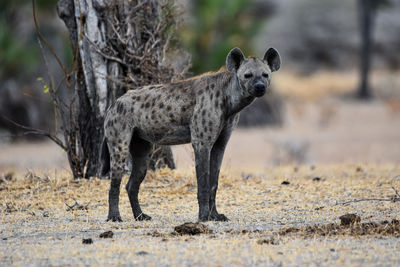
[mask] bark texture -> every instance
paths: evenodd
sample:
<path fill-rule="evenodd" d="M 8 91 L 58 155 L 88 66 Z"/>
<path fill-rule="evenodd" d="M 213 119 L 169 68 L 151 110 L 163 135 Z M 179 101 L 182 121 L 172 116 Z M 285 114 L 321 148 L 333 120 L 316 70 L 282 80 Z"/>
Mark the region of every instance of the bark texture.
<path fill-rule="evenodd" d="M 73 50 L 75 54 L 75 66 L 74 71 L 69 79 L 74 81 L 70 87 L 70 102 L 69 111 L 62 112 L 68 122 L 64 127 L 65 140 L 68 145 L 68 155 L 73 173 L 75 177 L 87 177 L 96 176 L 100 167 L 99 156 L 103 135 L 103 120 L 108 107 L 120 96 L 130 89 L 134 89 L 142 85 L 162 83 L 181 78 L 186 70 L 186 67 L 180 72 L 166 62 L 166 54 L 172 35 L 177 24 L 176 17 L 176 8 L 172 1 L 134 0 L 130 1 L 118 0 L 59 0 L 57 8 L 58 14 L 68 29 Z M 155 147 L 150 164 L 152 168 L 164 166 L 175 168 L 170 147 Z"/>

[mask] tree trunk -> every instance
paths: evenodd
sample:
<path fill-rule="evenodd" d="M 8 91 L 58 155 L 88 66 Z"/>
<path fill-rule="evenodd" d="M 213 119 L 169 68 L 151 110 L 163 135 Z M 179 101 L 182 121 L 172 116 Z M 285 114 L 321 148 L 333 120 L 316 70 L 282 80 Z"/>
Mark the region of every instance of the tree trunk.
<path fill-rule="evenodd" d="M 369 77 L 371 61 L 372 34 L 374 26 L 375 9 L 374 0 L 358 0 L 361 41 L 360 58 L 360 82 L 358 92 L 357 94 L 360 99 L 368 99 L 372 97 L 369 84 Z"/>
<path fill-rule="evenodd" d="M 163 24 L 171 26 L 169 22 L 162 20 L 160 13 L 165 7 L 162 1 L 87 0 L 59 0 L 57 8 L 59 16 L 64 22 L 68 29 L 77 64 L 74 72 L 75 86 L 70 93 L 74 95 L 71 99 L 71 111 L 70 126 L 63 126 L 70 129 L 64 131 L 71 148 L 69 155 L 71 167 L 75 168 L 74 175 L 86 178 L 97 175 L 100 168 L 99 158 L 101 145 L 104 136 L 103 129 L 103 123 L 107 108 L 120 96 L 130 88 L 134 88 L 142 85 L 170 81 L 174 76 L 174 72 L 162 65 L 169 39 L 165 41 L 167 28 L 163 28 Z M 151 162 L 153 167 L 167 166 L 174 169 L 172 153 L 169 147 L 155 148 Z"/>

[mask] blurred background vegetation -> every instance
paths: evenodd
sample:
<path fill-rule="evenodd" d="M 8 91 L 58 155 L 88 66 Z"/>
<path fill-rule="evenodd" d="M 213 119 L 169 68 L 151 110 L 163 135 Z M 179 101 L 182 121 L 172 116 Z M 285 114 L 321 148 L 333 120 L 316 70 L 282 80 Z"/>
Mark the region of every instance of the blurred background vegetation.
<path fill-rule="evenodd" d="M 176 2 L 183 8 L 182 15 L 183 20 L 180 32 L 180 45 L 191 55 L 192 61 L 191 75 L 195 75 L 206 71 L 217 70 L 225 63 L 226 54 L 232 47 L 240 46 L 247 56 L 254 54 L 260 56 L 270 45 L 278 48 L 283 59 L 283 73 L 291 73 L 298 76 L 308 76 L 325 71 L 336 72 L 357 71 L 359 65 L 360 43 L 358 3 L 365 0 L 342 0 L 338 1 L 320 0 L 180 0 Z M 52 127 L 51 100 L 43 95 L 43 84 L 37 81 L 38 77 L 48 78 L 48 71 L 43 59 L 34 28 L 31 0 L 2 0 L 0 4 L 0 113 L 23 124 L 35 127 Z M 372 69 L 393 72 L 397 71 L 400 67 L 400 0 L 367 0 L 385 5 L 374 13 L 375 19 L 372 40 Z M 56 0 L 36 0 L 39 24 L 43 34 L 55 48 L 59 55 L 67 65 L 71 63 L 72 55 L 66 29 L 56 13 Z M 49 68 L 57 81 L 62 77 L 59 69 L 49 56 Z M 390 78 L 391 90 L 397 92 L 398 81 Z M 377 92 L 387 90 L 386 85 L 381 88 L 378 83 L 373 89 Z M 0 129 L 13 127 L 7 123 L 0 120 Z M 292 85 L 285 84 L 283 92 L 290 90 Z M 11 132 L 17 135 L 17 128 Z M 356 86 L 349 90 L 357 90 Z"/>

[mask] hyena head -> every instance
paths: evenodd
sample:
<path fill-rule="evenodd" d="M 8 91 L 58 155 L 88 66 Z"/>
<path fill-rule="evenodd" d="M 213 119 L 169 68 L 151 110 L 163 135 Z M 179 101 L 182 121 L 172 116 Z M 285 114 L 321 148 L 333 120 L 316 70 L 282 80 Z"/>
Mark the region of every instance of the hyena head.
<path fill-rule="evenodd" d="M 264 95 L 270 83 L 271 77 L 271 72 L 277 71 L 280 67 L 281 62 L 279 54 L 274 48 L 269 48 L 265 53 L 263 59 L 260 59 L 255 57 L 245 58 L 243 52 L 238 48 L 234 48 L 229 53 L 226 59 L 226 66 L 228 70 L 236 75 L 243 95 L 248 96 L 260 97 Z"/>

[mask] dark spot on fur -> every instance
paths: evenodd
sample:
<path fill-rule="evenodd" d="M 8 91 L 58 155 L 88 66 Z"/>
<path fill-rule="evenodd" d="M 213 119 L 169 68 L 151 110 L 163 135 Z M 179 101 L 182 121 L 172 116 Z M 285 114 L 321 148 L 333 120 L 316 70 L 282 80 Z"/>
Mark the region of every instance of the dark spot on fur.
<path fill-rule="evenodd" d="M 213 125 L 212 121 L 210 119 L 209 124 L 210 129 Z"/>
<path fill-rule="evenodd" d="M 205 125 L 205 119 L 203 117 L 202 121 L 202 125 Z"/>
<path fill-rule="evenodd" d="M 217 99 L 220 95 L 220 91 L 217 91 L 216 94 Z"/>
<path fill-rule="evenodd" d="M 140 108 L 143 109 L 144 107 L 144 103 L 142 103 Z"/>
<path fill-rule="evenodd" d="M 203 92 L 204 92 L 201 88 L 198 92 L 199 95 L 203 94 Z"/>
<path fill-rule="evenodd" d="M 204 103 L 204 94 L 201 98 L 201 103 Z"/>
<path fill-rule="evenodd" d="M 215 107 L 217 107 L 218 109 L 219 103 L 219 102 L 216 98 L 215 103 Z"/>
<path fill-rule="evenodd" d="M 202 131 L 200 134 L 200 138 L 203 138 L 204 135 Z"/>
<path fill-rule="evenodd" d="M 194 115 L 194 120 L 197 120 L 197 114 Z"/>
<path fill-rule="evenodd" d="M 137 101 L 140 101 L 141 99 L 141 97 L 139 96 L 137 96 Z"/>
<path fill-rule="evenodd" d="M 202 115 L 203 116 L 205 116 L 206 112 L 205 108 L 204 110 L 203 108 Z"/>
<path fill-rule="evenodd" d="M 211 85 L 211 89 L 214 89 L 215 85 L 214 83 L 212 84 Z"/>
<path fill-rule="evenodd" d="M 184 112 L 186 111 L 186 107 L 182 106 L 184 107 L 181 107 L 181 111 Z"/>
<path fill-rule="evenodd" d="M 212 102 L 214 95 L 212 92 L 210 95 L 210 99 Z"/>
<path fill-rule="evenodd" d="M 208 140 L 211 141 L 211 136 L 208 136 Z"/>
<path fill-rule="evenodd" d="M 122 113 L 122 112 L 124 108 L 122 103 L 120 102 L 118 102 L 117 107 L 117 113 L 120 113 L 118 114 Z"/>
<path fill-rule="evenodd" d="M 163 108 L 164 106 L 164 104 L 162 103 L 160 103 L 159 108 Z"/>
<path fill-rule="evenodd" d="M 153 113 L 151 116 L 152 121 L 153 120 L 155 119 L 155 115 Z"/>
<path fill-rule="evenodd" d="M 150 107 L 150 103 L 148 101 L 145 105 L 145 108 L 149 108 Z"/>
<path fill-rule="evenodd" d="M 170 111 L 172 109 L 171 106 L 167 106 L 166 110 L 167 108 L 167 111 Z"/>

